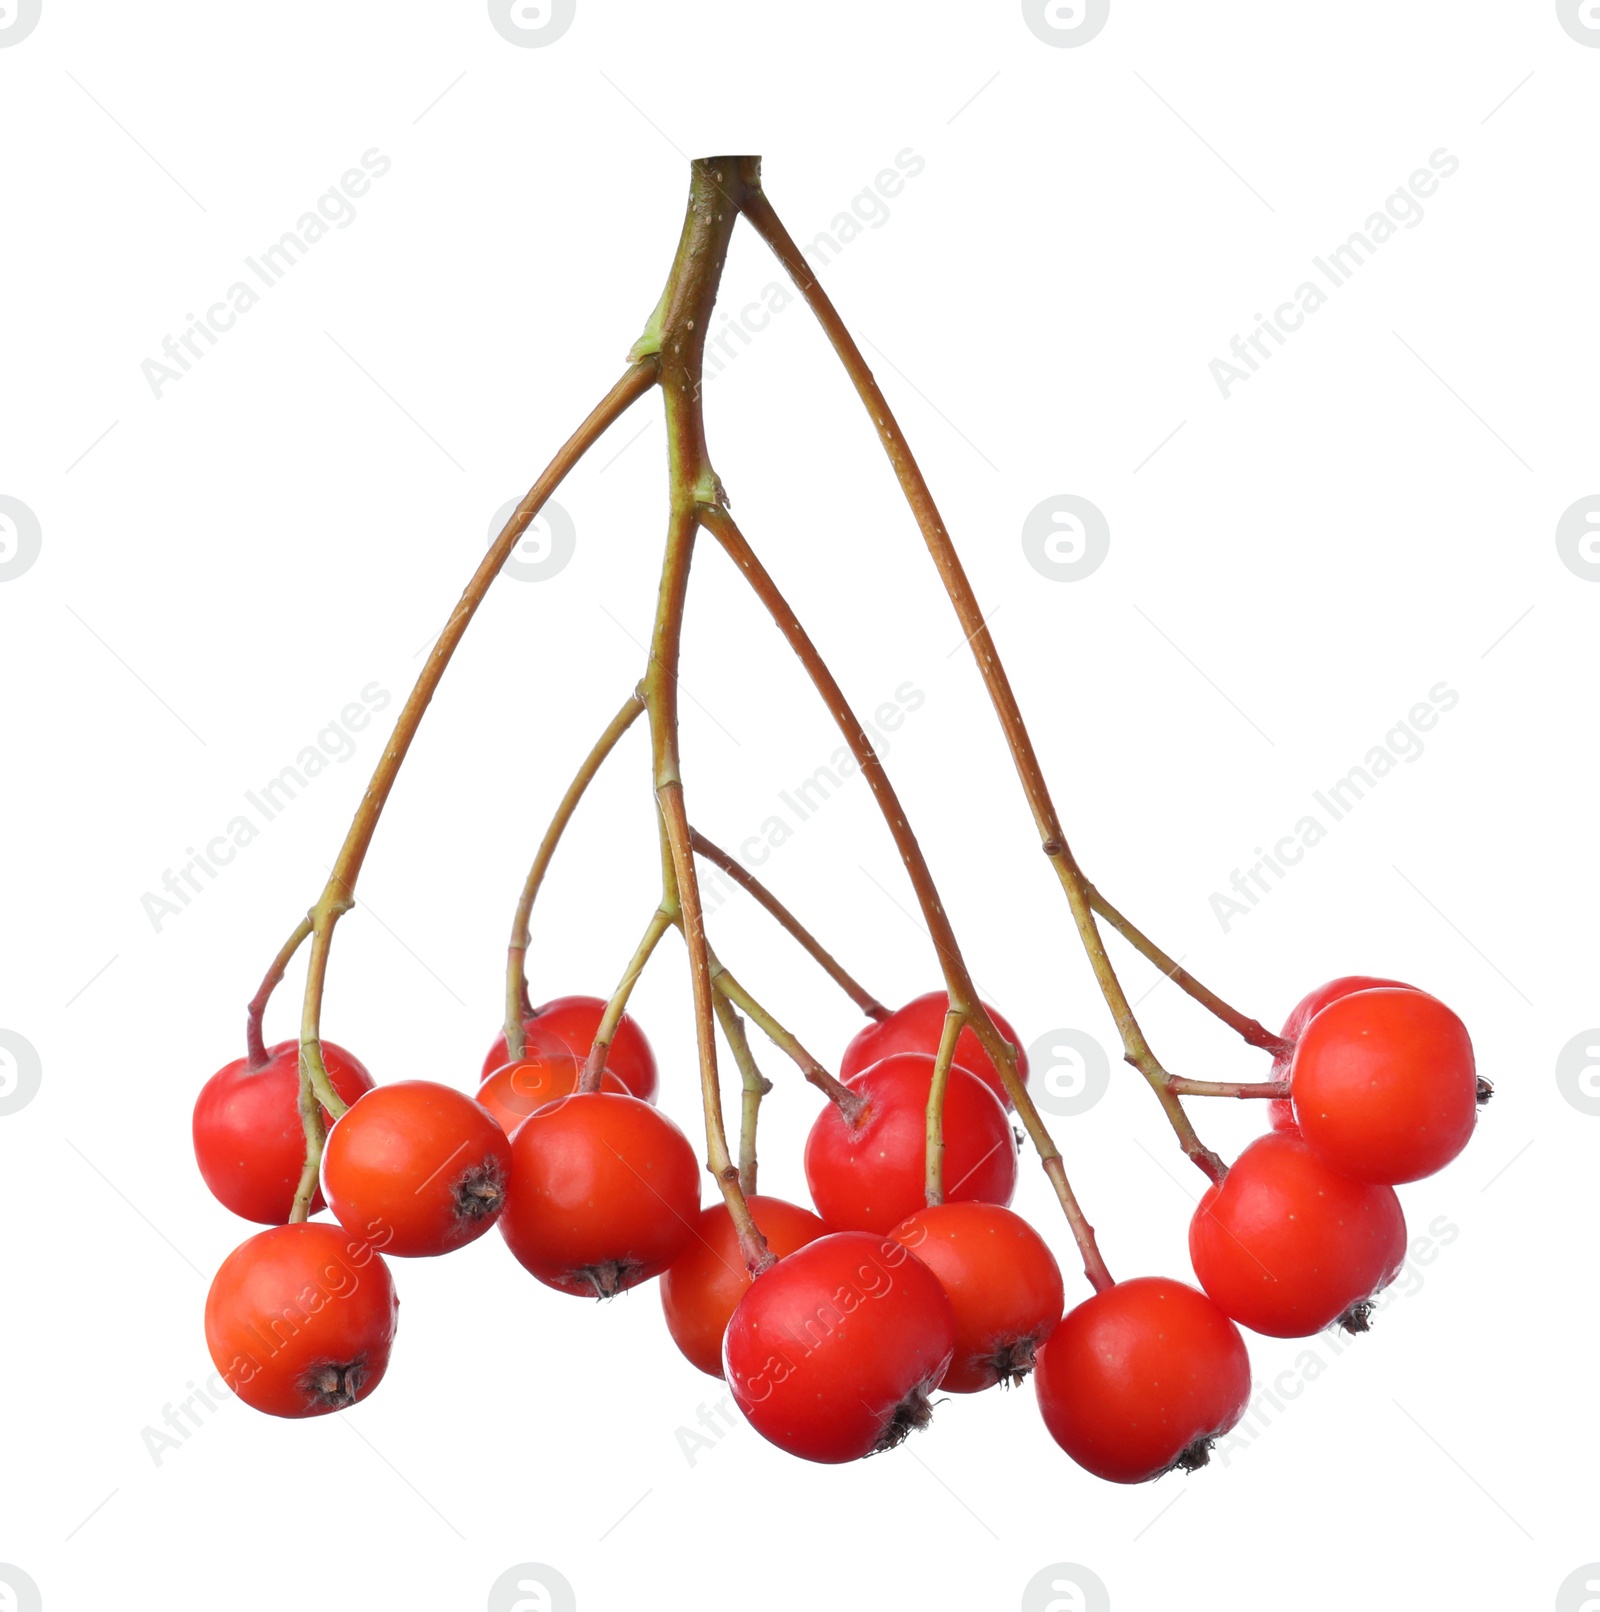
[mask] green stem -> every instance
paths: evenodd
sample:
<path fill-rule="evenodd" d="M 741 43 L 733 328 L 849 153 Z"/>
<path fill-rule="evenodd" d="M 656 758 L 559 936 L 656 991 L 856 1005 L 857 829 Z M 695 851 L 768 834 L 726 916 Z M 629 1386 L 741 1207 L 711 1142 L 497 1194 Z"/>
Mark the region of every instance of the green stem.
<path fill-rule="evenodd" d="M 645 932 L 619 983 L 607 1003 L 580 1075 L 577 1089 L 581 1092 L 592 1093 L 600 1090 L 608 1052 L 637 980 L 666 930 L 675 919 L 663 905 L 653 913 Z"/>
<path fill-rule="evenodd" d="M 1290 1096 L 1289 1081 L 1273 1081 L 1258 1083 L 1215 1082 L 1177 1077 L 1172 1077 L 1172 1090 L 1178 1096 L 1223 1097 L 1242 1099 L 1280 1099 Z"/>
<path fill-rule="evenodd" d="M 761 1101 L 772 1088 L 771 1082 L 763 1076 L 750 1048 L 743 1019 L 724 994 L 718 992 L 714 998 L 716 1013 L 726 1041 L 741 1072 L 742 1084 L 739 1161 L 739 1179 L 741 1190 L 747 1197 L 756 1192 L 758 1175 L 757 1134 Z"/>
<path fill-rule="evenodd" d="M 723 965 L 712 950 L 710 954 L 711 975 L 715 989 L 754 1023 L 774 1046 L 794 1063 L 808 1081 L 819 1089 L 841 1112 L 847 1123 L 854 1124 L 865 1107 L 865 1101 L 832 1075 L 801 1043 L 796 1036 L 774 1018 Z"/>
<path fill-rule="evenodd" d="M 721 495 L 706 443 L 701 400 L 704 346 L 729 243 L 742 200 L 759 182 L 759 159 L 747 157 L 698 159 L 691 164 L 690 200 L 678 251 L 663 297 L 634 353 L 659 352 L 667 429 L 671 512 L 649 663 L 644 685 L 651 730 L 654 783 L 670 874 L 689 955 L 707 1143 L 707 1167 L 720 1186 L 748 1269 L 758 1275 L 775 1261 L 749 1210 L 727 1142 L 716 1056 L 714 990 L 681 773 L 677 693 L 683 619 L 699 506 Z"/>
<path fill-rule="evenodd" d="M 956 1044 L 965 1022 L 965 1014 L 953 1008 L 946 1015 L 936 1056 L 926 1113 L 925 1201 L 930 1206 L 943 1203 L 943 1162 L 945 1150 L 943 1119 L 949 1073 L 953 1063 Z"/>
<path fill-rule="evenodd" d="M 321 1050 L 320 1011 L 333 932 L 340 917 L 352 907 L 355 886 L 379 820 L 424 713 L 468 625 L 522 534 L 573 466 L 625 411 L 656 383 L 661 366 L 655 357 L 643 356 L 629 368 L 564 445 L 531 488 L 477 568 L 439 636 L 402 710 L 353 820 L 323 892 L 309 914 L 313 932 L 301 1026 L 302 1077 L 335 1119 L 345 1110 L 328 1077 Z M 304 1176 L 313 1182 L 320 1152 L 320 1115 L 314 1126 L 301 1099 L 308 1149 Z"/>
<path fill-rule="evenodd" d="M 326 1131 L 323 1109 L 314 1092 L 307 1063 L 303 1051 L 299 1061 L 298 1106 L 305 1146 L 302 1168 L 291 1207 L 290 1223 L 303 1223 L 308 1220 L 311 1206 L 318 1188 L 321 1160 L 326 1138 Z"/>
<path fill-rule="evenodd" d="M 586 757 L 564 795 L 544 835 L 518 901 L 508 949 L 505 1001 L 505 1030 L 510 1060 L 520 1059 L 525 1051 L 525 1021 L 530 1010 L 526 976 L 526 955 L 530 940 L 530 921 L 533 905 L 557 846 L 585 792 L 618 742 L 645 709 L 641 687 L 632 691 Z"/>

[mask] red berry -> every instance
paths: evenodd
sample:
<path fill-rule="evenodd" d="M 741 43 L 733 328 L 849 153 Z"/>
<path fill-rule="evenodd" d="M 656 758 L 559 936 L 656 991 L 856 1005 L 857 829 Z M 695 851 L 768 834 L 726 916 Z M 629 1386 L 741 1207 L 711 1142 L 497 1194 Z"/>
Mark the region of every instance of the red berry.
<path fill-rule="evenodd" d="M 897 1226 L 891 1235 L 931 1270 L 950 1299 L 956 1319 L 956 1351 L 941 1386 L 950 1392 L 975 1393 L 1001 1382 L 1019 1383 L 1033 1368 L 1036 1350 L 1060 1320 L 1064 1303 L 1063 1281 L 1057 1262 L 1042 1238 L 1026 1221 L 1008 1209 L 992 1204 L 950 1202 L 921 1209 Z"/>
<path fill-rule="evenodd" d="M 667 1327 L 680 1350 L 691 1363 L 713 1377 L 722 1377 L 722 1345 L 728 1322 L 751 1282 L 727 1206 L 719 1203 L 700 1212 L 692 1240 L 661 1278 L 660 1291 Z M 826 1225 L 811 1211 L 780 1199 L 751 1194 L 746 1200 L 772 1254 L 781 1259 L 827 1233 Z"/>
<path fill-rule="evenodd" d="M 1345 976 L 1329 981 L 1310 992 L 1292 1009 L 1282 1028 L 1281 1037 L 1291 1044 L 1287 1051 L 1275 1057 L 1270 1077 L 1274 1081 L 1288 1081 L 1295 1045 L 1312 1018 L 1330 1003 L 1354 992 L 1375 988 L 1415 989 L 1402 982 L 1370 976 Z M 1269 1106 L 1269 1120 L 1272 1129 L 1282 1131 L 1296 1130 L 1291 1100 L 1287 1098 L 1271 1099 Z"/>
<path fill-rule="evenodd" d="M 908 1052 L 936 1055 L 940 1044 L 949 1001 L 947 992 L 934 991 L 914 999 L 882 1020 L 867 1024 L 848 1044 L 841 1059 L 840 1078 L 845 1080 L 893 1054 Z M 999 1073 L 972 1027 L 966 1026 L 958 1035 L 953 1062 L 982 1078 L 1007 1109 L 1013 1107 Z M 1025 1083 L 1028 1072 L 1028 1059 L 1011 1024 L 993 1008 L 985 1005 L 1000 1034 L 1016 1048 L 1017 1074 Z"/>
<path fill-rule="evenodd" d="M 393 1256 L 432 1256 L 449 1252 L 479 1238 L 497 1218 L 505 1198 L 510 1146 L 494 1115 L 456 1089 L 429 1081 L 405 1081 L 383 1086 L 365 1095 L 340 1118 L 328 1134 L 321 1170 L 323 1191 L 337 1219 L 348 1230 Z"/>
<path fill-rule="evenodd" d="M 476 1101 L 493 1115 L 509 1137 L 528 1115 L 548 1103 L 576 1092 L 582 1069 L 581 1062 L 564 1052 L 556 1055 L 540 1053 L 500 1067 L 483 1082 L 476 1095 Z M 608 1067 L 602 1074 L 600 1090 L 606 1093 L 628 1095 L 627 1087 Z"/>
<path fill-rule="evenodd" d="M 1463 1150 L 1477 1122 L 1478 1085 L 1472 1048 L 1464 1023 L 1447 1006 L 1425 993 L 1408 989 L 1373 989 L 1343 997 L 1316 1014 L 1300 1039 L 1290 1073 L 1295 1119 L 1306 1140 L 1333 1170 L 1357 1180 L 1397 1184 L 1424 1178 L 1445 1166 Z"/>
<path fill-rule="evenodd" d="M 1364 1303 L 1393 1279 L 1405 1257 L 1406 1228 L 1399 1200 L 1390 1186 L 1353 1181 L 1334 1172 L 1298 1133 L 1262 1135 L 1243 1152 L 1222 1183 L 1208 1189 L 1190 1224 L 1190 1260 L 1205 1292 L 1231 1319 L 1260 1333 L 1280 1337 L 1308 1336 L 1348 1314 L 1352 1331 L 1365 1329 Z"/>
<path fill-rule="evenodd" d="M 537 1008 L 525 1022 L 526 1045 L 530 1051 L 564 1050 L 581 1062 L 586 1059 L 607 1005 L 603 998 L 575 995 L 555 998 Z M 614 1072 L 633 1096 L 652 1103 L 657 1094 L 658 1072 L 654 1054 L 641 1028 L 630 1015 L 623 1013 L 607 1053 L 606 1068 Z M 486 1078 L 509 1061 L 507 1043 L 503 1028 L 485 1057 L 481 1077 Z"/>
<path fill-rule="evenodd" d="M 541 1108 L 521 1123 L 511 1144 L 511 1181 L 499 1227 L 514 1257 L 539 1280 L 570 1294 L 607 1297 L 662 1273 L 691 1241 L 699 1215 L 699 1167 L 690 1143 L 673 1121 L 636 1097 L 580 1093 Z"/>
<path fill-rule="evenodd" d="M 224 1206 L 246 1219 L 277 1226 L 288 1222 L 305 1159 L 306 1146 L 299 1110 L 299 1045 L 289 1040 L 269 1049 L 267 1063 L 253 1071 L 244 1058 L 228 1064 L 209 1079 L 201 1089 L 193 1111 L 192 1132 L 196 1160 L 208 1188 Z M 373 1088 L 372 1077 L 358 1059 L 332 1042 L 322 1041 L 323 1060 L 334 1088 L 348 1105 Z M 326 1206 L 319 1190 L 310 1208 L 313 1213 Z"/>
<path fill-rule="evenodd" d="M 805 1148 L 805 1171 L 814 1203 L 830 1229 L 886 1233 L 925 1203 L 926 1112 L 935 1059 L 927 1054 L 903 1053 L 889 1057 L 845 1082 L 867 1104 L 852 1124 L 846 1121 L 837 1105 L 829 1104 L 812 1125 Z M 947 1200 L 1009 1203 L 1017 1181 L 1017 1148 L 1007 1115 L 984 1082 L 961 1067 L 950 1068 L 944 1110 L 943 1191 Z"/>
<path fill-rule="evenodd" d="M 1247 1351 L 1239 1330 L 1203 1293 L 1171 1279 L 1147 1277 L 1116 1283 L 1067 1312 L 1038 1355 L 1035 1380 L 1040 1408 L 1049 1432 L 1074 1461 L 1101 1478 L 1125 1484 L 1146 1481 L 1178 1466 L 1188 1471 L 1206 1463 L 1211 1442 L 1237 1424 L 1248 1403 L 1251 1378 Z"/>
<path fill-rule="evenodd" d="M 848 1232 L 824 1236 L 777 1262 L 752 1283 L 728 1325 L 724 1346 L 724 1373 L 742 1412 L 761 1435 L 789 1453 L 817 1462 L 840 1463 L 894 1447 L 932 1417 L 928 1396 L 940 1383 L 955 1349 L 955 1316 L 935 1276 L 894 1241 L 868 1233 Z"/>
<path fill-rule="evenodd" d="M 352 1405 L 370 1394 L 385 1374 L 395 1331 L 398 1301 L 388 1267 L 369 1245 L 339 1227 L 324 1223 L 296 1223 L 258 1233 L 236 1248 L 223 1263 L 210 1286 L 205 1309 L 206 1340 L 213 1362 L 230 1389 L 252 1407 L 273 1415 L 295 1418 L 322 1415 Z"/>

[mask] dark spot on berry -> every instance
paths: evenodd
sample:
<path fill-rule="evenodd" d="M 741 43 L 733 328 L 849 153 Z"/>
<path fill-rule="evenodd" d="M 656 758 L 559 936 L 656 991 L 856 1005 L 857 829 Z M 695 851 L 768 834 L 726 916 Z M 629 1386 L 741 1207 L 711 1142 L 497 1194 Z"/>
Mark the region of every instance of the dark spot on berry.
<path fill-rule="evenodd" d="M 632 1285 L 634 1279 L 632 1273 L 641 1268 L 639 1261 L 617 1260 L 603 1262 L 575 1270 L 572 1274 L 575 1281 L 588 1284 L 597 1300 L 611 1299 Z"/>
<path fill-rule="evenodd" d="M 1005 1387 L 1018 1387 L 1034 1369 L 1037 1339 L 1030 1337 L 1015 1340 L 998 1348 L 986 1363 L 994 1381 Z"/>
<path fill-rule="evenodd" d="M 1352 1306 L 1340 1317 L 1337 1324 L 1346 1332 L 1352 1335 L 1362 1334 L 1371 1331 L 1371 1320 L 1374 1313 L 1374 1304 L 1369 1300 L 1363 1300 Z"/>
<path fill-rule="evenodd" d="M 365 1359 L 359 1358 L 354 1361 L 342 1364 L 330 1361 L 319 1362 L 310 1367 L 301 1377 L 299 1385 L 312 1404 L 329 1411 L 339 1410 L 355 1404 L 366 1376 Z"/>
<path fill-rule="evenodd" d="M 1196 1472 L 1208 1464 L 1215 1439 L 1211 1436 L 1207 1436 L 1193 1442 L 1178 1454 L 1169 1470 L 1180 1470 L 1186 1473 Z"/>
<path fill-rule="evenodd" d="M 870 1453 L 877 1454 L 897 1447 L 913 1432 L 927 1427 L 932 1420 L 932 1408 L 925 1386 L 919 1385 L 901 1401 L 882 1430 Z"/>
<path fill-rule="evenodd" d="M 457 1213 L 465 1220 L 476 1221 L 497 1216 L 504 1203 L 506 1182 L 504 1170 L 499 1159 L 491 1154 L 481 1163 L 466 1170 L 454 1184 L 453 1197 Z"/>

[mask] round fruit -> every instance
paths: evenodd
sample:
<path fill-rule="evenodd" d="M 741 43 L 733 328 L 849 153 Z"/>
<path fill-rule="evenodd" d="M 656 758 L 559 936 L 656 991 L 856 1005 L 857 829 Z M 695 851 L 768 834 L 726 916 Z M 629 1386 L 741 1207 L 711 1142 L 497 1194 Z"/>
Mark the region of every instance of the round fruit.
<path fill-rule="evenodd" d="M 813 1123 L 805 1148 L 805 1171 L 813 1201 L 830 1229 L 886 1233 L 925 1203 L 926 1112 L 935 1059 L 930 1055 L 900 1052 L 845 1082 L 852 1092 L 865 1099 L 865 1106 L 851 1124 L 831 1102 Z M 977 1076 L 956 1065 L 949 1070 L 943 1120 L 944 1141 L 943 1179 L 945 1200 L 1010 1203 L 1017 1179 L 1017 1146 L 1004 1108 Z"/>
<path fill-rule="evenodd" d="M 322 1190 L 341 1225 L 388 1254 L 415 1257 L 445 1254 L 480 1237 L 498 1217 L 505 1198 L 510 1146 L 495 1117 L 460 1091 L 431 1081 L 405 1081 L 382 1086 L 365 1095 L 339 1119 L 328 1134 L 321 1167 Z"/>
<path fill-rule="evenodd" d="M 555 998 L 537 1008 L 525 1022 L 526 1049 L 537 1052 L 560 1050 L 570 1053 L 581 1063 L 586 1059 L 605 1010 L 606 1000 L 592 996 L 576 995 Z M 636 1021 L 624 1012 L 607 1051 L 606 1068 L 614 1072 L 632 1095 L 648 1102 L 655 1101 L 658 1083 L 657 1065 L 650 1044 Z M 508 1047 L 503 1028 L 485 1057 L 481 1077 L 486 1078 L 508 1062 Z"/>
<path fill-rule="evenodd" d="M 667 1326 L 678 1348 L 692 1364 L 713 1377 L 722 1377 L 722 1345 L 728 1322 L 751 1282 L 726 1205 L 719 1203 L 700 1212 L 693 1238 L 661 1278 L 660 1291 Z M 772 1254 L 781 1259 L 827 1233 L 827 1227 L 813 1212 L 780 1199 L 751 1194 L 746 1200 Z"/>
<path fill-rule="evenodd" d="M 956 1320 L 956 1351 L 941 1386 L 952 1392 L 975 1393 L 1002 1381 L 1017 1384 L 1032 1371 L 1036 1350 L 1059 1322 L 1064 1304 L 1063 1280 L 1056 1260 L 1039 1234 L 1023 1218 L 996 1204 L 949 1202 L 917 1211 L 895 1228 L 891 1235 L 933 1271 L 951 1302 Z"/>
<path fill-rule="evenodd" d="M 724 1373 L 741 1410 L 760 1435 L 790 1453 L 815 1462 L 840 1463 L 891 1448 L 931 1419 L 928 1395 L 940 1384 L 955 1348 L 955 1315 L 937 1279 L 898 1243 L 866 1232 L 828 1234 L 777 1262 L 751 1284 L 728 1325 L 724 1345 Z"/>
<path fill-rule="evenodd" d="M 1391 1186 L 1353 1181 L 1333 1171 L 1297 1132 L 1258 1137 L 1240 1156 L 1223 1181 L 1206 1191 L 1188 1232 L 1191 1262 L 1205 1292 L 1226 1315 L 1257 1332 L 1276 1337 L 1307 1337 L 1344 1316 L 1350 1330 L 1365 1330 L 1368 1300 L 1394 1278 L 1405 1258 L 1406 1226 L 1399 1201 Z"/>
<path fill-rule="evenodd" d="M 267 1063 L 254 1070 L 244 1058 L 228 1064 L 205 1083 L 197 1099 L 192 1118 L 193 1145 L 199 1169 L 209 1189 L 224 1206 L 244 1218 L 269 1225 L 282 1225 L 289 1219 L 305 1159 L 306 1145 L 299 1110 L 299 1042 L 286 1041 L 269 1048 Z M 347 1104 L 352 1104 L 374 1085 L 361 1061 L 332 1042 L 322 1041 L 323 1060 L 334 1088 Z M 311 1206 L 312 1214 L 326 1206 L 319 1190 Z"/>
<path fill-rule="evenodd" d="M 937 1055 L 950 999 L 945 991 L 934 991 L 914 999 L 882 1020 L 867 1024 L 848 1044 L 841 1059 L 840 1078 L 845 1080 L 893 1054 L 909 1052 Z M 1008 1110 L 1012 1105 L 999 1073 L 972 1027 L 964 1026 L 957 1039 L 953 1062 L 981 1078 Z M 1026 1083 L 1028 1072 L 1028 1059 L 1011 1024 L 993 1008 L 984 1004 L 1001 1035 L 1016 1048 L 1017 1076 Z"/>
<path fill-rule="evenodd" d="M 1397 1184 L 1430 1176 L 1456 1157 L 1469 1141 L 1477 1120 L 1478 1085 L 1472 1048 L 1466 1028 L 1456 1014 L 1432 996 L 1410 989 L 1373 989 L 1346 996 L 1322 1009 L 1308 1025 L 1298 1044 L 1291 1071 L 1291 1093 L 1297 1125 L 1308 1143 L 1335 1170 L 1356 1180 Z"/>
<path fill-rule="evenodd" d="M 567 1053 L 553 1055 L 541 1053 L 500 1067 L 485 1080 L 476 1095 L 476 1101 L 493 1115 L 508 1137 L 529 1114 L 548 1103 L 576 1092 L 583 1065 Z M 607 1093 L 628 1095 L 627 1087 L 608 1067 L 602 1074 L 600 1091 Z"/>
<path fill-rule="evenodd" d="M 673 1121 L 636 1097 L 580 1093 L 541 1108 L 521 1123 L 511 1144 L 511 1181 L 499 1227 L 514 1257 L 539 1280 L 568 1293 L 606 1298 L 663 1272 L 692 1239 L 699 1216 L 699 1167 L 690 1143 Z"/>
<path fill-rule="evenodd" d="M 1291 1044 L 1286 1051 L 1275 1056 L 1270 1077 L 1274 1081 L 1288 1081 L 1295 1047 L 1309 1022 L 1321 1009 L 1332 1002 L 1355 992 L 1375 988 L 1416 989 L 1402 982 L 1370 976 L 1346 976 L 1329 981 L 1310 992 L 1292 1009 L 1282 1028 L 1281 1037 Z M 1287 1097 L 1269 1101 L 1269 1119 L 1272 1130 L 1296 1130 L 1291 1101 Z"/>
<path fill-rule="evenodd" d="M 339 1227 L 325 1223 L 296 1223 L 256 1233 L 228 1256 L 213 1279 L 205 1305 L 205 1330 L 212 1361 L 232 1392 L 259 1411 L 290 1418 L 316 1416 L 345 1408 L 368 1396 L 385 1374 L 395 1331 L 398 1302 L 388 1267 L 369 1245 Z"/>
<path fill-rule="evenodd" d="M 1118 1283 L 1101 1291 L 1066 1314 L 1038 1354 L 1035 1381 L 1040 1408 L 1049 1433 L 1074 1461 L 1095 1475 L 1113 1482 L 1138 1483 L 1178 1467 L 1190 1471 L 1206 1463 L 1211 1442 L 1237 1424 L 1247 1405 L 1251 1381 L 1248 1354 L 1239 1330 L 1203 1293 L 1173 1279 L 1145 1277 Z"/>

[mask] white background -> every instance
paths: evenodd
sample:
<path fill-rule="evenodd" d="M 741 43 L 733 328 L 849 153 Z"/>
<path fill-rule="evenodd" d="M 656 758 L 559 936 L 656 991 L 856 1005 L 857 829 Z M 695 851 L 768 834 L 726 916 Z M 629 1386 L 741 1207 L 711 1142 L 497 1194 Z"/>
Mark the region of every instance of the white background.
<path fill-rule="evenodd" d="M 1551 5 L 1114 5 L 1108 26 L 1080 49 L 1042 44 L 1014 4 L 776 8 L 590 0 L 548 49 L 507 44 L 482 6 L 46 4 L 33 35 L 0 55 L 1 489 L 39 517 L 41 558 L 0 588 L 5 788 L 0 1024 L 39 1050 L 43 1089 L 0 1123 L 6 1294 L 0 1336 L 0 1557 L 32 1575 L 47 1607 L 477 1607 L 513 1563 L 556 1565 L 586 1611 L 652 1605 L 1013 1607 L 1047 1564 L 1087 1564 L 1120 1611 L 1467 1604 L 1544 1608 L 1600 1547 L 1593 1511 L 1594 1121 L 1561 1096 L 1557 1053 L 1594 1022 L 1594 585 L 1560 562 L 1555 523 L 1596 485 L 1595 110 L 1600 54 L 1568 37 Z M 452 1259 L 401 1266 L 402 1325 L 389 1378 L 354 1414 L 295 1425 L 226 1403 L 156 1464 L 144 1435 L 208 1368 L 200 1315 L 209 1274 L 248 1229 L 209 1199 L 192 1165 L 188 1115 L 198 1084 L 242 1049 L 243 1002 L 324 877 L 383 739 L 377 725 L 159 932 L 140 904 L 371 681 L 401 698 L 486 541 L 488 525 L 617 375 L 667 273 L 692 154 L 759 150 L 777 209 L 809 241 L 909 148 L 926 166 L 824 273 L 920 453 L 1020 692 L 1076 850 L 1098 884 L 1206 981 L 1274 1025 L 1306 988 L 1353 969 L 1414 980 L 1461 1010 L 1498 1095 L 1466 1155 L 1404 1196 L 1419 1256 L 1369 1339 L 1251 1343 L 1266 1425 L 1199 1476 L 1124 1490 L 1087 1478 L 1046 1437 L 1029 1388 L 942 1403 L 933 1430 L 892 1455 L 839 1470 L 790 1461 L 741 1424 L 689 1461 L 681 1433 L 721 1392 L 671 1348 L 652 1289 L 597 1307 L 539 1288 L 491 1235 Z M 562 489 L 577 555 L 552 581 L 498 583 L 424 723 L 335 950 L 325 1028 L 377 1073 L 471 1085 L 498 1015 L 505 932 L 526 860 L 571 770 L 642 667 L 664 521 L 662 428 L 648 398 Z M 927 696 L 888 751 L 981 985 L 1030 1041 L 1068 1027 L 1114 1042 L 954 620 L 857 401 L 797 299 L 709 389 L 712 449 L 736 511 L 865 713 L 909 681 Z M 726 844 L 753 836 L 838 742 L 769 624 L 709 544 L 695 573 L 684 668 L 686 781 L 695 821 Z M 656 899 L 644 739 L 630 736 L 565 844 L 535 917 L 534 994 L 609 990 Z M 768 858 L 761 872 L 891 1002 L 937 982 L 893 851 L 857 779 Z M 1187 1274 L 1185 1227 L 1198 1186 L 1138 1077 L 1117 1065 L 1108 1097 L 1057 1131 L 1114 1272 Z M 375 146 L 393 166 L 337 229 L 157 401 L 140 367 Z M 1206 367 L 1443 147 L 1460 171 L 1226 402 Z M 1224 934 L 1209 901 L 1442 680 L 1460 703 L 1273 893 Z M 829 1060 L 856 1026 L 852 1008 L 744 901 L 711 919 L 726 960 Z M 1267 1065 L 1119 947 L 1156 1050 L 1194 1076 L 1263 1079 Z M 686 969 L 670 939 L 636 995 L 675 1116 L 697 1124 Z M 1092 499 L 1111 526 L 1106 564 L 1080 582 L 1041 577 L 1019 540 L 1028 510 L 1062 492 Z M 763 1188 L 795 1196 L 815 1095 L 769 1051 Z M 736 307 L 782 277 L 751 231 L 739 232 L 725 286 Z M 1253 1108 L 1195 1103 L 1203 1134 L 1231 1156 L 1264 1120 Z M 1084 1288 L 1042 1175 L 1026 1167 L 1018 1198 Z M 292 1029 L 293 979 L 268 1028 Z"/>

